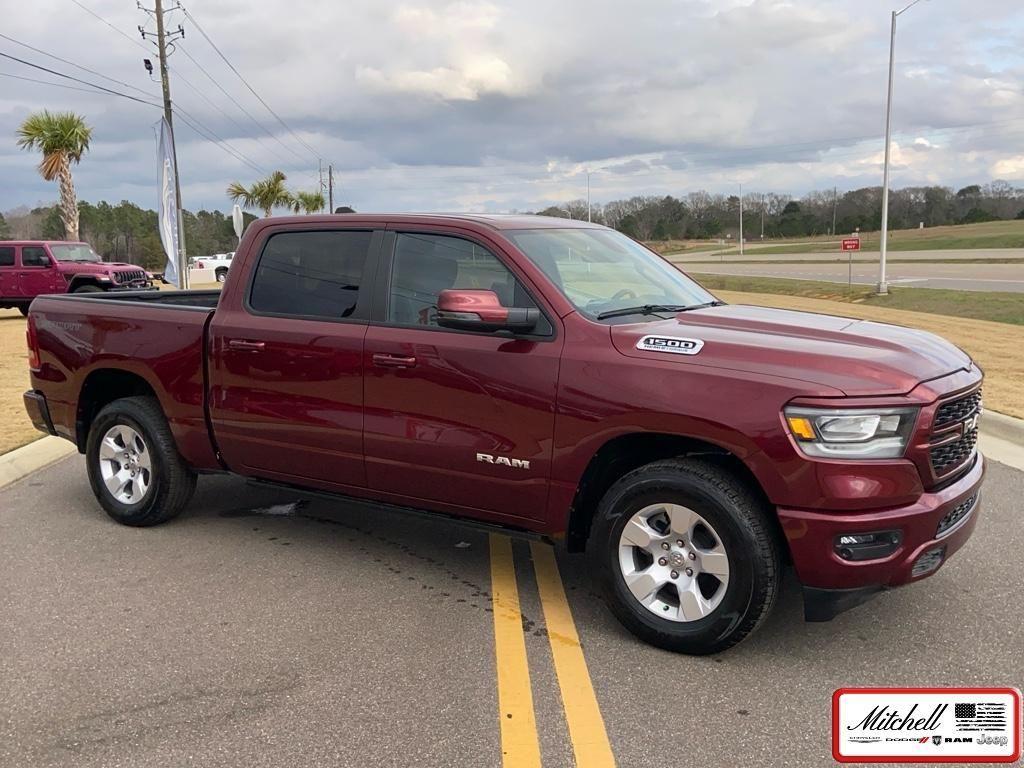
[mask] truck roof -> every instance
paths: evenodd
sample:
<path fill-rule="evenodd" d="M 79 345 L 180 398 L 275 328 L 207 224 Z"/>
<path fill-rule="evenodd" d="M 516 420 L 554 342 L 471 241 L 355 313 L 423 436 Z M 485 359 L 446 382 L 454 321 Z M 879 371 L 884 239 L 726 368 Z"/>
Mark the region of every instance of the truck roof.
<path fill-rule="evenodd" d="M 83 241 L 46 240 L 30 239 L 25 240 L 0 240 L 0 245 L 20 245 L 22 246 L 29 245 L 90 245 Z"/>
<path fill-rule="evenodd" d="M 324 214 L 273 217 L 274 223 L 340 223 L 353 221 L 404 224 L 460 224 L 471 223 L 490 227 L 494 229 L 504 230 L 551 228 L 604 228 L 600 225 L 580 220 L 556 217 L 520 214 L 462 213 L 376 213 L 372 214 L 356 213 Z"/>

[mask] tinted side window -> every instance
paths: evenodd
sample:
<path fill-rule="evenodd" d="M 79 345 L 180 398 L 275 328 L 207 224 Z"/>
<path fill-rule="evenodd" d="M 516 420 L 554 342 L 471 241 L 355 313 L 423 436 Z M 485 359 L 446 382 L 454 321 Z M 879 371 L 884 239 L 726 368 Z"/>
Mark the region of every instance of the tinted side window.
<path fill-rule="evenodd" d="M 31 247 L 27 246 L 22 248 L 22 267 L 45 267 L 50 266 L 50 261 L 44 248 L 40 247 Z"/>
<path fill-rule="evenodd" d="M 9 266 L 13 266 L 15 261 L 15 249 L 12 247 L 0 247 L 0 267 Z"/>
<path fill-rule="evenodd" d="M 372 235 L 371 231 L 323 231 L 319 232 L 287 232 L 271 236 L 263 250 L 253 280 L 249 303 L 253 310 L 269 313 L 314 316 L 337 319 L 349 316 L 354 310 Z"/>
<path fill-rule="evenodd" d="M 496 293 L 502 305 L 508 307 L 537 308 L 536 304 L 508 269 L 488 250 L 470 241 L 455 237 L 423 234 L 399 233 L 396 238 L 392 269 L 388 310 L 388 320 L 396 324 L 437 326 L 436 313 L 438 295 L 442 290 L 455 288 L 492 290 Z"/>

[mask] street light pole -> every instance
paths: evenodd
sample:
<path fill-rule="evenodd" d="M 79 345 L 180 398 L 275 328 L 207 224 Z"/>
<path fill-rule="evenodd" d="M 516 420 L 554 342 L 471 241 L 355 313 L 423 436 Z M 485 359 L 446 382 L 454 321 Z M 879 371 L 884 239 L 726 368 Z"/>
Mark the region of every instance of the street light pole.
<path fill-rule="evenodd" d="M 891 119 L 894 73 L 894 55 L 897 17 L 921 1 L 914 0 L 910 4 L 898 11 L 893 11 L 891 17 L 891 29 L 885 131 L 885 142 L 883 174 L 882 210 L 879 272 L 879 280 L 876 292 L 880 295 L 885 295 L 889 292 L 886 277 L 886 260 L 887 254 L 889 179 L 891 135 Z"/>
<path fill-rule="evenodd" d="M 587 218 L 588 222 L 591 222 L 591 203 L 590 180 L 590 170 L 588 169 L 586 173 L 587 189 Z"/>
<path fill-rule="evenodd" d="M 739 255 L 742 257 L 744 253 L 743 220 L 743 192 L 742 183 L 740 183 L 739 188 Z"/>

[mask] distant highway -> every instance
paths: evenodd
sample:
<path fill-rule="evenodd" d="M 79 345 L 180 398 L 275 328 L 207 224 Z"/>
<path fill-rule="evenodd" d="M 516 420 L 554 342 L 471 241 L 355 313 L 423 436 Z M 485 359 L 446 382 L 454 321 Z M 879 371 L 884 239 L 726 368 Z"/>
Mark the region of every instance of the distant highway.
<path fill-rule="evenodd" d="M 768 262 L 783 261 L 808 261 L 841 260 L 846 263 L 846 255 L 836 250 L 824 252 L 802 253 L 760 253 L 757 246 L 750 245 L 742 257 L 734 250 L 723 256 L 713 251 L 684 252 L 673 254 L 667 254 L 667 258 L 682 263 L 709 262 L 764 261 Z M 889 260 L 935 262 L 955 260 L 1001 260 L 1012 259 L 1024 261 L 1024 248 L 1001 248 L 999 249 L 957 249 L 906 251 L 889 251 L 888 256 Z M 877 263 L 879 256 L 878 250 L 865 250 L 854 254 L 854 261 L 865 261 Z"/>
<path fill-rule="evenodd" d="M 922 263 L 889 263 L 887 270 L 888 282 L 893 285 L 927 288 L 939 288 L 977 291 L 1024 292 L 1024 263 Z M 846 262 L 823 263 L 746 263 L 678 261 L 679 266 L 687 272 L 739 276 L 752 276 L 846 283 L 848 279 L 848 266 Z M 878 282 L 878 262 L 853 262 L 852 282 L 867 286 Z M 775 260 L 793 258 L 776 256 Z"/>

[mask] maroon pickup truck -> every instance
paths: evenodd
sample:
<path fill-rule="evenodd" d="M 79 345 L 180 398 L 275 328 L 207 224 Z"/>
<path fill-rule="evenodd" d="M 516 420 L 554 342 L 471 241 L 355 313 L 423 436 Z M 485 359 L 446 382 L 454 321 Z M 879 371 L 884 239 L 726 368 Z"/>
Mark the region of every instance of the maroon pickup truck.
<path fill-rule="evenodd" d="M 624 625 L 648 642 L 677 651 L 708 654 L 732 646 L 757 627 L 775 602 L 784 566 L 791 565 L 803 586 L 806 619 L 823 620 L 881 590 L 932 575 L 969 538 L 978 518 L 983 459 L 976 448 L 983 373 L 962 350 L 928 333 L 868 321 L 740 305 L 726 305 L 654 253 L 615 231 L 587 223 L 528 216 L 350 215 L 263 219 L 249 226 L 222 291 L 46 296 L 35 300 L 27 322 L 33 385 L 24 402 L 37 428 L 77 443 L 99 504 L 118 522 L 139 527 L 168 521 L 188 505 L 198 474 L 231 472 L 249 479 L 448 515 L 564 542 L 570 551 L 587 549 L 607 603 Z"/>
<path fill-rule="evenodd" d="M 88 244 L 79 242 L 25 241 L 0 241 L 0 308 L 16 308 L 26 315 L 33 299 L 40 295 L 59 293 L 73 293 L 152 289 L 152 278 L 146 271 L 136 265 L 104 262 Z"/>

